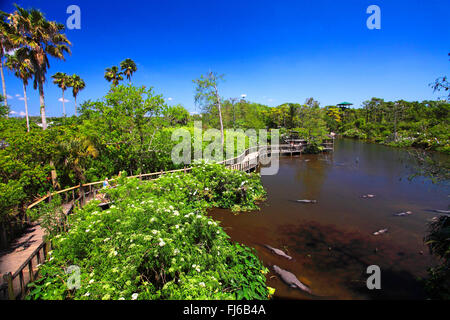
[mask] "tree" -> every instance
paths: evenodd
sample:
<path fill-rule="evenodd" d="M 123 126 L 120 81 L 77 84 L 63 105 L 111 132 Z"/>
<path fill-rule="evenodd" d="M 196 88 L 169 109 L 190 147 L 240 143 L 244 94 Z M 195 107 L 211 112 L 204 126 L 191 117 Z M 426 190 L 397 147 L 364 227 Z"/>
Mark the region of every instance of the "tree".
<path fill-rule="evenodd" d="M 168 121 L 170 126 L 173 126 L 178 124 L 185 125 L 186 125 L 189 119 L 189 113 L 184 107 L 180 105 L 175 105 L 177 106 L 171 106 L 167 107 L 164 111 L 164 115 Z"/>
<path fill-rule="evenodd" d="M 117 66 L 114 66 L 110 68 L 106 68 L 104 76 L 105 78 L 108 82 L 112 82 L 113 86 L 116 87 L 119 83 L 119 81 L 123 80 L 122 74 L 124 73 L 120 72 Z"/>
<path fill-rule="evenodd" d="M 221 135 L 221 140 L 222 148 L 224 145 L 224 136 L 222 116 L 221 107 L 221 99 L 219 95 L 217 86 L 219 81 L 222 80 L 224 75 L 217 75 L 216 73 L 209 71 L 205 76 L 201 75 L 200 79 L 192 80 L 197 85 L 196 88 L 195 103 L 201 106 L 205 111 L 210 112 L 213 106 L 217 107 L 219 116 Z"/>
<path fill-rule="evenodd" d="M 130 83 L 131 85 L 131 77 L 133 73 L 137 71 L 137 67 L 135 63 L 132 59 L 126 58 L 128 59 L 126 59 L 120 63 L 120 66 L 123 74 L 126 76 Z"/>
<path fill-rule="evenodd" d="M 27 132 L 31 131 L 30 130 L 29 123 L 28 104 L 27 93 L 26 89 L 28 82 L 33 76 L 33 68 L 31 64 L 30 51 L 26 48 L 20 48 L 12 55 L 6 55 L 7 59 L 5 64 L 7 68 L 14 72 L 15 76 L 22 80 L 23 84 L 24 98 L 25 110 L 26 116 Z"/>
<path fill-rule="evenodd" d="M 12 33 L 12 29 L 10 25 L 6 20 L 8 15 L 0 10 L 0 71 L 2 84 L 3 94 L 4 99 L 3 100 L 5 108 L 7 105 L 7 96 L 4 76 L 3 69 L 3 60 L 4 56 L 9 50 L 13 49 L 12 39 L 13 35 Z"/>
<path fill-rule="evenodd" d="M 7 116 L 9 113 L 9 108 L 6 104 L 6 106 L 2 104 L 1 104 L 4 100 L 4 98 L 1 94 L 0 96 L 0 118 L 3 117 L 7 117 Z"/>
<path fill-rule="evenodd" d="M 87 162 L 90 157 L 95 158 L 98 156 L 98 152 L 94 145 L 88 138 L 83 136 L 79 137 L 75 137 L 71 139 L 67 140 L 63 140 L 58 143 L 57 148 L 57 159 L 56 164 L 60 167 L 65 169 L 74 174 L 75 183 L 80 183 L 86 181 L 84 172 L 87 167 Z"/>
<path fill-rule="evenodd" d="M 52 82 L 59 86 L 58 87 L 62 89 L 62 100 L 63 110 L 63 114 L 64 118 L 66 116 L 65 105 L 65 101 L 64 94 L 65 90 L 69 87 L 71 79 L 70 78 L 66 73 L 60 72 L 58 72 L 51 77 L 55 80 Z"/>
<path fill-rule="evenodd" d="M 31 56 L 30 60 L 34 71 L 34 78 L 33 85 L 34 89 L 38 88 L 40 99 L 40 109 L 43 129 L 47 130 L 47 125 L 45 109 L 44 88 L 44 84 L 46 80 L 46 74 L 47 70 L 50 66 L 48 55 L 57 59 L 65 60 L 64 53 L 70 53 L 69 47 L 71 44 L 66 35 L 62 33 L 65 29 L 64 25 L 56 22 L 47 20 L 42 12 L 36 9 L 31 9 L 27 10 L 15 5 L 17 10 L 13 13 L 9 15 L 14 30 L 19 36 L 14 37 L 13 44 L 22 47 L 26 47 L 30 50 Z"/>
<path fill-rule="evenodd" d="M 70 82 L 69 86 L 72 87 L 72 93 L 74 98 L 75 104 L 75 116 L 77 116 L 77 96 L 79 92 L 85 88 L 85 82 L 77 75 L 75 74 L 70 77 Z"/>
<path fill-rule="evenodd" d="M 431 83 L 430 85 L 433 89 L 434 93 L 436 91 L 440 91 L 442 90 L 448 92 L 447 101 L 450 101 L 450 83 L 448 80 L 447 76 L 442 76 L 444 77 L 437 78 L 434 83 Z M 450 53 L 447 54 L 450 56 Z"/>

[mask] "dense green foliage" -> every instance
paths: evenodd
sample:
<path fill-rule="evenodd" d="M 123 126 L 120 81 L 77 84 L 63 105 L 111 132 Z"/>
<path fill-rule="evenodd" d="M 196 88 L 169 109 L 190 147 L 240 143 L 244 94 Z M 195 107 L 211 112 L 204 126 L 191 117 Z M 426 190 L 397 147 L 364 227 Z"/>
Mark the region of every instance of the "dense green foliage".
<path fill-rule="evenodd" d="M 234 299 L 267 299 L 269 294 L 264 274 L 268 271 L 249 248 L 229 242 L 229 238 L 217 222 L 205 215 L 206 209 L 215 206 L 237 210 L 255 209 L 257 202 L 266 195 L 258 175 L 229 170 L 220 165 L 204 164 L 196 166 L 189 174 L 177 173 L 165 175 L 156 180 L 144 181 L 134 178 L 119 178 L 117 187 L 105 190 L 114 204 L 103 212 L 97 205 L 99 201 L 92 201 L 69 217 L 68 222 L 70 229 L 67 233 L 53 232 L 51 238 L 54 245 L 50 261 L 40 267 L 42 278 L 33 284 L 29 299 Z M 78 290 L 69 290 L 66 285 L 71 275 L 64 272 L 71 265 L 80 266 L 81 286 Z"/>
<path fill-rule="evenodd" d="M 430 297 L 434 299 L 441 299 L 450 300 L 450 217 L 446 216 L 441 216 L 439 219 L 431 223 L 429 227 L 429 231 L 425 239 L 425 240 L 429 247 L 431 253 L 435 254 L 440 260 L 440 264 L 437 266 L 429 269 L 429 276 L 426 280 L 426 288 Z"/>
<path fill-rule="evenodd" d="M 327 122 L 330 129 L 340 133 L 344 136 L 369 140 L 393 146 L 407 147 L 412 146 L 430 150 L 434 150 L 450 154 L 450 103 L 443 101 L 408 102 L 403 100 L 392 102 L 377 98 L 373 98 L 363 103 L 363 108 L 339 108 L 332 106 L 327 106 Z"/>

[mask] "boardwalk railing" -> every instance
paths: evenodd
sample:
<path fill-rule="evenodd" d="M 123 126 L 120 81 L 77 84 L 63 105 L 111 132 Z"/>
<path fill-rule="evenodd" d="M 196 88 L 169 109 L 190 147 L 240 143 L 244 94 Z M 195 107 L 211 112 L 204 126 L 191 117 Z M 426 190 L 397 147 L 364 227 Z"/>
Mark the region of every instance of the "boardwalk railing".
<path fill-rule="evenodd" d="M 5 282 L 0 285 L 0 298 L 6 294 L 9 300 L 21 299 L 25 296 L 27 291 L 26 286 L 29 282 L 33 282 L 38 275 L 38 265 L 46 261 L 51 245 L 50 241 L 44 240 L 14 274 L 9 272 L 3 276 Z M 262 159 L 266 158 L 275 153 L 281 154 L 291 154 L 303 152 L 305 145 L 280 144 L 276 145 L 254 146 L 247 149 L 239 156 L 218 162 L 228 168 L 247 172 L 256 168 Z M 28 211 L 46 200 L 51 201 L 52 197 L 58 195 L 62 195 L 67 204 L 70 204 L 70 209 L 68 210 L 69 214 L 74 206 L 81 208 L 89 201 L 96 196 L 98 190 L 102 188 L 103 180 L 72 187 L 51 193 L 30 204 L 27 208 Z M 152 180 L 169 173 L 182 172 L 186 173 L 191 171 L 193 167 L 185 168 L 137 175 L 128 177 Z M 325 150 L 327 150 L 327 141 L 323 145 Z M 116 179 L 112 179 L 108 181 L 113 181 Z M 36 261 L 35 265 L 32 261 Z M 17 286 L 17 279 L 19 283 Z"/>

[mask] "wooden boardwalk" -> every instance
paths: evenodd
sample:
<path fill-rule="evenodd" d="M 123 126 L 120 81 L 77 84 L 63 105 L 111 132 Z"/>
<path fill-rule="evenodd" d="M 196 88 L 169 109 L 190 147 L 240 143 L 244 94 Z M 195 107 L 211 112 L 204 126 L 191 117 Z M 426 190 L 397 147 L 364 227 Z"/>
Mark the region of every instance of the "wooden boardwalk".
<path fill-rule="evenodd" d="M 28 260 L 43 242 L 44 231 L 38 223 L 34 223 L 32 226 L 25 230 L 21 236 L 12 242 L 10 248 L 1 252 L 0 253 L 0 288 L 5 287 L 6 283 L 3 276 L 9 273 L 13 274 Z M 37 273 L 37 265 L 43 261 L 38 261 L 38 257 L 36 255 L 31 258 L 31 264 L 33 273 Z M 21 292 L 20 284 L 20 279 L 16 279 L 18 280 L 13 282 L 14 286 L 14 293 L 17 297 Z M 66 215 L 72 207 L 72 203 L 63 204 L 63 210 Z M 8 299 L 7 290 L 0 290 L 0 299 Z M 30 273 L 28 272 L 23 274 L 23 281 L 27 284 L 30 280 Z"/>

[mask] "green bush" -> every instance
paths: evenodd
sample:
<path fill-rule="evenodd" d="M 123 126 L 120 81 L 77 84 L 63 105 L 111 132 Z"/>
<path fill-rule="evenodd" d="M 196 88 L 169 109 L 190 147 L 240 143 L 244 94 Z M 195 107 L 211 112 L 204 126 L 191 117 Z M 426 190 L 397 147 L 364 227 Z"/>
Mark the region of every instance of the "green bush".
<path fill-rule="evenodd" d="M 218 164 L 202 164 L 195 167 L 191 174 L 177 173 L 165 175 L 156 180 L 146 181 L 135 179 L 119 178 L 117 187 L 106 190 L 113 204 L 109 209 L 102 211 L 98 208 L 98 201 L 92 201 L 69 217 L 68 222 L 70 229 L 68 233 L 60 233 L 51 238 L 54 247 L 50 260 L 40 267 L 41 278 L 32 285 L 28 299 L 239 299 L 268 299 L 269 293 L 264 274 L 268 271 L 252 250 L 244 246 L 230 242 L 229 237 L 216 221 L 206 215 L 206 209 L 216 206 L 244 210 L 255 209 L 257 201 L 263 199 L 265 194 L 258 175 L 229 170 Z M 66 284 L 70 276 L 64 272 L 71 265 L 80 266 L 81 287 L 76 290 L 69 290 Z"/>

